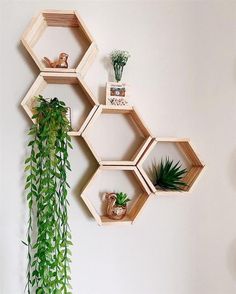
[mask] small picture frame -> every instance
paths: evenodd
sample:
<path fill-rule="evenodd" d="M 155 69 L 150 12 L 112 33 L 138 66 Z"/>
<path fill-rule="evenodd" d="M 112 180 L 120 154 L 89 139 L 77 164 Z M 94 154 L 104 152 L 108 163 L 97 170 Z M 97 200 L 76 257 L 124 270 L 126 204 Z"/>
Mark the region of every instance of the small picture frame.
<path fill-rule="evenodd" d="M 106 89 L 106 105 L 123 106 L 128 105 L 128 99 L 127 101 L 128 95 L 128 88 L 127 84 L 123 83 L 109 82 L 107 82 Z"/>

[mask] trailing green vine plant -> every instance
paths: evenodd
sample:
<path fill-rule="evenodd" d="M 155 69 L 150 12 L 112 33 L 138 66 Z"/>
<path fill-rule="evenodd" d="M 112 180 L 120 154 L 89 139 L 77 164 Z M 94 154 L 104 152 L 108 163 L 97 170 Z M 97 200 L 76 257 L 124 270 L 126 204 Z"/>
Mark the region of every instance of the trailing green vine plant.
<path fill-rule="evenodd" d="M 29 217 L 27 238 L 27 242 L 24 242 L 28 248 L 27 286 L 26 284 L 27 293 L 46 294 L 70 294 L 70 272 L 71 252 L 69 248 L 72 244 L 70 230 L 68 222 L 68 210 L 67 189 L 69 185 L 67 181 L 67 171 L 70 170 L 70 163 L 68 159 L 68 149 L 72 148 L 71 143 L 71 137 L 66 133 L 70 130 L 70 125 L 66 116 L 67 108 L 64 103 L 56 98 L 48 100 L 40 96 L 37 98 L 39 103 L 35 110 L 34 118 L 35 122 L 30 129 L 29 134 L 31 139 L 28 145 L 31 149 L 29 157 L 25 161 L 25 170 L 27 174 L 26 183 L 27 196 L 29 211 Z"/>

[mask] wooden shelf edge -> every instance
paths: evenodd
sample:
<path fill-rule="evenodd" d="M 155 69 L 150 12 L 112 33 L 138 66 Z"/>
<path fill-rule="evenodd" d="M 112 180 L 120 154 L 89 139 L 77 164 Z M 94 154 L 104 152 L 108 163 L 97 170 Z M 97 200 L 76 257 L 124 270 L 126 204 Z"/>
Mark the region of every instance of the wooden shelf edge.
<path fill-rule="evenodd" d="M 131 224 L 134 222 L 129 218 L 130 217 L 126 215 L 123 219 L 119 220 L 113 220 L 109 218 L 106 216 L 100 216 L 101 220 L 101 224 L 104 225 L 114 225 L 123 224 L 121 225 L 126 224 Z"/>

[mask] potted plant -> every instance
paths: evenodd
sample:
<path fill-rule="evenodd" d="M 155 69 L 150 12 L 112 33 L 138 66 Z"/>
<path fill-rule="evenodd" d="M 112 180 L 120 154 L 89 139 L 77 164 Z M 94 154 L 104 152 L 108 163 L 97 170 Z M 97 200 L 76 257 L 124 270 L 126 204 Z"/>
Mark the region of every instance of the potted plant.
<path fill-rule="evenodd" d="M 125 83 L 121 83 L 122 76 L 124 67 L 130 57 L 130 55 L 128 51 L 120 50 L 115 50 L 111 52 L 110 57 L 114 72 L 116 82 L 108 82 L 107 85 L 106 96 L 107 100 L 107 104 L 117 105 L 119 106 L 126 105 L 127 103 L 127 86 Z"/>
<path fill-rule="evenodd" d="M 27 289 L 27 294 L 34 293 L 40 294 L 49 293 L 70 293 L 70 258 L 71 252 L 69 248 L 72 244 L 70 230 L 68 222 L 68 203 L 67 190 L 69 186 L 67 179 L 67 171 L 70 170 L 70 163 L 68 157 L 68 149 L 72 148 L 71 143 L 71 137 L 66 133 L 70 130 L 70 125 L 66 116 L 67 108 L 64 103 L 56 98 L 48 100 L 40 96 L 37 99 L 37 105 L 34 110 L 34 116 L 35 122 L 30 129 L 29 135 L 31 139 L 28 145 L 30 148 L 30 155 L 25 161 L 25 170 L 27 174 L 26 183 L 27 196 L 29 211 L 29 217 L 27 239 L 24 243 L 28 248 Z"/>
<path fill-rule="evenodd" d="M 114 220 L 119 220 L 125 217 L 125 216 L 127 212 L 127 204 L 130 200 L 127 195 L 126 193 L 120 192 L 118 193 L 105 193 L 105 198 L 107 202 L 107 207 L 106 212 L 108 217 Z"/>
<path fill-rule="evenodd" d="M 154 174 L 153 185 L 157 188 L 155 189 L 170 190 L 183 190 L 187 185 L 187 183 L 185 183 L 184 178 L 185 177 L 187 173 L 187 169 L 186 168 L 182 168 L 182 166 L 179 161 L 175 164 L 173 160 L 171 160 L 167 157 L 164 161 L 162 158 L 160 164 L 154 164 L 153 166 L 153 170 Z"/>

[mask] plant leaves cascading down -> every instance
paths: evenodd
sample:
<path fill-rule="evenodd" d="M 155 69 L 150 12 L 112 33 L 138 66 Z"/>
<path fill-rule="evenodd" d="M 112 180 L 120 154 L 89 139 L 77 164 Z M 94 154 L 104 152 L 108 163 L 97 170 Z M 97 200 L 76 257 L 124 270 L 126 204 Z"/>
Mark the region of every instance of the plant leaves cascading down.
<path fill-rule="evenodd" d="M 179 161 L 178 162 L 174 164 L 173 160 L 166 158 L 164 162 L 162 159 L 160 165 L 153 165 L 154 177 L 155 178 L 153 183 L 155 187 L 160 189 L 167 190 L 183 190 L 185 186 L 186 187 L 188 186 L 183 180 L 183 179 L 187 172 L 187 169 L 183 168 L 181 168 L 181 165 Z"/>
<path fill-rule="evenodd" d="M 72 148 L 71 143 L 71 138 L 67 133 L 70 127 L 66 114 L 67 108 L 64 103 L 56 98 L 47 100 L 40 96 L 37 97 L 39 104 L 35 109 L 35 113 L 33 116 L 36 122 L 30 129 L 29 136 L 32 138 L 28 145 L 31 149 L 30 155 L 25 161 L 27 177 L 26 182 L 27 197 L 29 209 L 29 218 L 27 238 L 28 254 L 27 285 L 26 285 L 28 293 L 45 294 L 70 294 L 70 258 L 71 252 L 69 248 L 72 244 L 67 211 L 68 204 L 67 195 L 67 170 L 70 170 L 70 163 L 68 159 L 68 149 Z"/>

